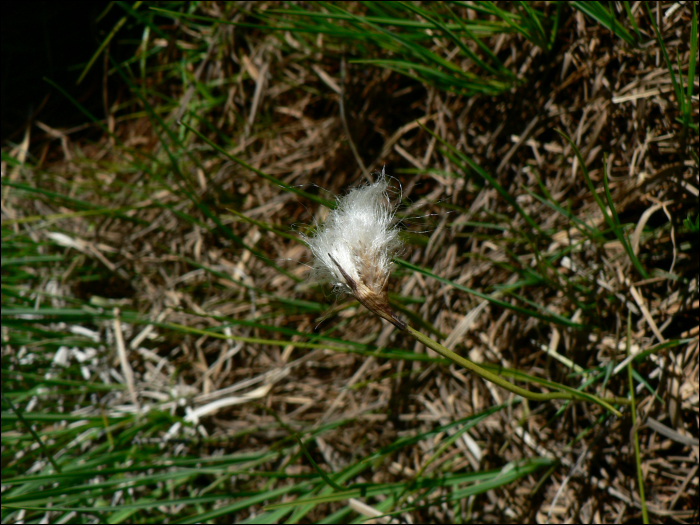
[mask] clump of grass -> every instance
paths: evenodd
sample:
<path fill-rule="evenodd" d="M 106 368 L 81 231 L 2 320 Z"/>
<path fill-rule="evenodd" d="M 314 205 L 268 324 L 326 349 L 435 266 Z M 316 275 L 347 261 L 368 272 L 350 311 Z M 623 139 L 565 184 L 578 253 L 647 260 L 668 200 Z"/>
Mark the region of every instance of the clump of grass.
<path fill-rule="evenodd" d="M 697 516 L 697 256 L 697 98 L 694 94 L 697 16 L 692 4 L 569 6 L 476 4 L 314 4 L 305 11 L 273 4 L 184 4 L 126 11 L 110 45 L 121 45 L 119 28 L 137 28 L 134 58 L 124 63 L 96 60 L 124 91 L 104 91 L 106 115 L 84 114 L 94 143 L 74 129 L 29 128 L 22 145 L 3 145 L 2 226 L 3 521 L 98 522 L 348 522 L 394 515 L 407 522 L 604 521 L 650 519 L 694 520 Z M 435 225 L 399 234 L 407 248 L 391 267 L 389 305 L 396 316 L 436 339 L 405 332 L 377 319 L 353 298 L 334 301 L 306 278 L 307 250 L 290 225 L 311 223 L 310 209 L 332 204 L 318 187 L 340 194 L 363 176 L 349 141 L 369 169 L 389 168 L 404 188 L 397 217 L 431 214 Z M 562 392 L 605 399 L 622 417 L 596 404 L 515 395 L 456 366 L 452 354 L 539 397 Z"/>

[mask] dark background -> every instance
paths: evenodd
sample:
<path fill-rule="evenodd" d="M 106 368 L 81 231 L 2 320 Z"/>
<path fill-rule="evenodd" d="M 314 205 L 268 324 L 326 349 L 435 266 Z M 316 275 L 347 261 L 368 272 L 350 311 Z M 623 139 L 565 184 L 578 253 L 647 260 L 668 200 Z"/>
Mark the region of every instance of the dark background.
<path fill-rule="evenodd" d="M 116 3 L 105 13 L 110 3 L 106 1 L 78 1 L 58 2 L 36 1 L 3 4 L 0 20 L 0 46 L 2 74 L 1 93 L 1 144 L 21 141 L 26 124 L 33 118 L 53 127 L 64 128 L 85 122 L 86 118 L 74 105 L 43 78 L 47 77 L 59 85 L 99 118 L 103 117 L 101 90 L 104 65 L 102 56 L 98 59 L 85 79 L 76 87 L 76 82 L 85 66 L 114 25 L 125 13 Z M 116 36 L 110 47 L 120 53 L 119 39 L 129 35 L 128 23 Z"/>

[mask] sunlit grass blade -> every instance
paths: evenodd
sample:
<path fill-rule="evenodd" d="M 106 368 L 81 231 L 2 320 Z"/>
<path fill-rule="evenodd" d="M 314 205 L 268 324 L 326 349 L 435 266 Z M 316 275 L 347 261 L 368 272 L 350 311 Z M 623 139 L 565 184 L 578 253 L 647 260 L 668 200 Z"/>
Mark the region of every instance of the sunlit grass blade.
<path fill-rule="evenodd" d="M 479 66 L 495 75 L 504 75 L 509 79 L 514 79 L 515 75 L 502 65 L 489 48 L 476 38 L 466 26 L 454 13 L 447 4 L 445 7 L 449 10 L 450 14 L 460 25 L 465 34 L 473 40 L 487 55 L 496 66 L 495 68 L 483 60 L 470 50 L 454 32 L 444 23 L 440 21 L 437 17 L 433 18 L 427 11 L 416 6 L 410 3 L 403 3 L 402 5 L 426 19 L 430 21 L 436 28 L 447 34 L 454 44 L 458 46 L 462 52 Z"/>
<path fill-rule="evenodd" d="M 438 276 L 426 269 L 419 267 L 399 258 L 395 258 L 395 261 L 402 266 L 454 287 L 465 292 L 480 298 L 484 299 L 497 306 L 514 311 L 523 315 L 540 319 L 545 321 L 563 325 L 578 329 L 584 329 L 583 325 L 576 323 L 565 317 L 548 311 L 543 307 L 547 313 L 545 314 L 517 306 L 497 299 L 491 295 L 474 290 L 458 284 L 448 279 Z"/>
<path fill-rule="evenodd" d="M 31 434 L 35 441 L 40 447 L 47 458 L 57 473 L 61 474 L 61 468 L 56 462 L 52 454 L 47 448 L 32 426 L 23 416 L 22 414 L 6 396 L 2 392 L 2 399 L 4 404 L 6 404 L 27 429 Z"/>
<path fill-rule="evenodd" d="M 270 22 L 270 29 L 276 29 L 288 17 L 299 17 L 310 18 L 310 22 L 295 21 L 297 30 L 329 34 L 342 38 L 348 37 L 373 44 L 399 56 L 391 59 L 376 58 L 354 59 L 350 63 L 380 65 L 422 82 L 426 82 L 445 90 L 457 93 L 484 93 L 492 96 L 511 88 L 517 77 L 507 70 L 489 50 L 486 54 L 496 67 L 491 66 L 466 47 L 457 32 L 461 32 L 476 40 L 480 48 L 487 49 L 474 35 L 493 33 L 493 23 L 483 21 L 450 23 L 442 20 L 444 16 L 434 11 L 430 13 L 422 8 L 401 2 L 389 2 L 382 5 L 368 4 L 370 10 L 378 12 L 384 9 L 382 16 L 364 16 L 353 13 L 336 4 L 328 3 L 318 3 L 328 12 L 320 13 L 295 9 L 285 10 L 269 10 L 257 14 Z M 429 35 L 424 31 L 432 27 L 438 29 L 459 47 L 463 54 L 497 78 L 491 79 L 474 74 L 426 46 L 423 42 Z M 338 25 L 329 24 L 328 20 L 347 20 L 351 29 L 344 30 Z M 387 29 L 387 23 L 396 28 L 404 28 L 404 32 Z M 411 20 L 414 13 L 429 21 Z"/>
<path fill-rule="evenodd" d="M 690 36 L 690 45 L 688 71 L 686 103 L 684 105 L 685 111 L 683 116 L 684 126 L 692 126 L 691 120 L 693 87 L 694 89 L 697 54 L 698 27 L 697 10 L 696 4 L 691 2 L 692 12 L 692 18 Z M 697 121 L 693 129 L 697 131 Z M 682 73 L 679 67 L 679 75 Z"/>
<path fill-rule="evenodd" d="M 470 487 L 454 490 L 447 495 L 426 501 L 423 506 L 430 506 L 444 502 L 456 501 L 473 494 L 478 494 L 508 484 L 551 464 L 552 460 L 545 458 L 534 458 L 515 465 L 508 465 L 502 469 L 467 474 L 449 475 L 435 479 L 425 479 L 415 482 L 416 490 L 440 487 L 452 487 L 465 483 L 472 483 Z M 326 495 L 271 505 L 265 508 L 270 510 L 307 504 L 318 504 L 345 500 L 350 498 L 386 496 L 400 492 L 407 486 L 408 482 L 400 482 L 375 487 L 371 486 L 358 489 L 351 489 Z M 408 511 L 419 507 L 410 507 L 401 510 Z"/>
<path fill-rule="evenodd" d="M 480 6 L 482 11 L 490 14 L 499 18 L 529 41 L 546 51 L 550 49 L 552 37 L 548 37 L 542 24 L 543 14 L 533 8 L 525 2 L 518 2 L 518 6 L 521 10 L 519 15 L 504 11 L 493 2 L 478 1 L 472 4 L 471 8 L 476 5 Z M 558 11 L 552 28 L 556 29 L 558 22 Z"/>
<path fill-rule="evenodd" d="M 611 31 L 629 45 L 633 46 L 637 44 L 637 39 L 615 18 L 615 14 L 604 7 L 602 3 L 598 1 L 574 1 L 570 4 L 575 8 L 593 19 L 602 26 Z"/>
<path fill-rule="evenodd" d="M 676 75 L 673 69 L 673 63 L 670 58 L 667 49 L 653 15 L 647 3 L 643 3 L 653 29 L 659 47 L 662 53 L 671 79 L 676 100 L 681 117 L 681 121 L 685 124 L 690 122 L 691 101 L 690 97 L 686 100 L 682 85 L 682 79 L 676 79 Z M 691 49 L 693 44 L 693 36 L 695 37 L 696 47 L 697 45 L 697 20 L 694 16 L 695 23 L 694 28 L 695 33 L 691 35 Z M 691 84 L 694 83 L 694 78 L 689 76 L 689 84 L 688 89 L 692 94 L 692 89 Z M 690 56 L 690 62 L 694 69 L 695 63 L 695 56 Z M 679 66 L 679 77 L 683 74 Z"/>
<path fill-rule="evenodd" d="M 102 42 L 91 58 L 76 82 L 76 84 L 80 84 L 87 74 L 97 59 L 104 51 L 115 36 L 128 20 L 128 16 L 124 15 L 115 25 L 107 36 Z M 136 1 L 131 7 L 132 11 L 138 9 L 143 2 L 141 1 Z"/>
<path fill-rule="evenodd" d="M 609 191 L 607 179 L 607 167 L 604 163 L 603 175 L 604 185 L 604 190 L 608 204 L 607 206 L 598 194 L 589 175 L 588 169 L 578 148 L 571 138 L 560 130 L 554 130 L 569 143 L 578 159 L 579 165 L 592 195 L 602 213 L 604 219 L 608 226 L 615 234 L 624 250 L 639 273 L 644 279 L 648 278 L 648 275 L 631 246 L 625 234 L 616 212 L 612 198 Z M 608 212 L 609 208 L 612 217 Z"/>
<path fill-rule="evenodd" d="M 469 158 L 431 130 L 423 125 L 419 123 L 422 128 L 445 146 L 454 155 L 458 158 L 472 170 L 474 171 L 495 188 L 498 192 L 525 220 L 536 232 L 542 233 L 539 225 L 522 209 L 511 195 L 502 187 L 498 181 Z"/>
<path fill-rule="evenodd" d="M 335 203 L 304 191 L 284 183 L 280 180 L 254 167 L 237 157 L 227 152 L 182 120 L 181 124 L 209 145 L 234 162 L 255 173 L 261 177 L 286 190 L 313 201 L 332 209 L 335 207 Z"/>
<path fill-rule="evenodd" d="M 637 42 L 640 42 L 642 39 L 639 29 L 634 16 L 631 9 L 629 0 L 626 0 L 622 2 L 628 17 L 628 19 L 634 31 L 637 38 Z"/>
<path fill-rule="evenodd" d="M 641 503 L 643 519 L 643 523 L 649 523 L 649 519 L 648 514 L 645 496 L 643 472 L 642 471 L 640 455 L 640 446 L 637 425 L 637 420 L 635 396 L 635 390 L 633 376 L 632 362 L 630 361 L 627 366 L 628 372 L 630 403 L 632 430 L 633 428 L 634 449 L 637 477 L 639 495 Z M 627 320 L 626 343 L 626 350 L 628 356 L 630 354 L 631 336 L 631 312 L 628 311 Z"/>

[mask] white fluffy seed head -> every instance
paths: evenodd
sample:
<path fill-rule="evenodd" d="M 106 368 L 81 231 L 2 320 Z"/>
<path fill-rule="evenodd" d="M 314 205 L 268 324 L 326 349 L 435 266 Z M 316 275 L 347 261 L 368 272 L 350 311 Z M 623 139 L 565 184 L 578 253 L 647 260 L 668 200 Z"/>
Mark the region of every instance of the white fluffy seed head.
<path fill-rule="evenodd" d="M 382 174 L 375 183 L 353 189 L 345 196 L 337 199 L 337 207 L 329 212 L 327 219 L 318 229 L 313 237 L 303 237 L 314 256 L 312 279 L 333 284 L 334 291 L 351 293 L 369 309 L 393 323 L 401 329 L 406 328 L 389 309 L 386 288 L 392 264 L 392 258 L 402 246 L 394 218 L 395 209 L 391 204 L 387 194 L 388 183 L 382 169 Z"/>

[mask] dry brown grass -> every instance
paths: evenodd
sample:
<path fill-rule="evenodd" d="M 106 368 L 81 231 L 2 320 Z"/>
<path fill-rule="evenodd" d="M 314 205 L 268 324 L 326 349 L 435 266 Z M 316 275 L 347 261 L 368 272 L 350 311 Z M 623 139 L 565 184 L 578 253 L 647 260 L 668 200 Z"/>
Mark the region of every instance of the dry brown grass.
<path fill-rule="evenodd" d="M 533 457 L 555 458 L 555 466 L 459 503 L 463 514 L 478 522 L 621 522 L 641 519 L 632 436 L 638 431 L 648 507 L 652 521 L 689 522 L 698 520 L 698 273 L 697 234 L 684 230 L 683 221 L 698 204 L 697 131 L 681 132 L 668 71 L 648 25 L 640 27 L 648 44 L 634 50 L 579 12 L 566 11 L 554 50 L 548 56 L 513 33 L 485 41 L 525 83 L 498 97 L 450 95 L 386 70 L 349 64 L 343 89 L 347 128 L 367 170 L 386 169 L 401 185 L 407 228 L 420 233 L 406 248 L 403 258 L 444 278 L 485 293 L 524 280 L 530 271 L 546 277 L 516 291 L 529 301 L 590 327 L 577 331 L 491 305 L 443 283 L 399 267 L 390 285 L 407 307 L 447 337 L 447 345 L 475 360 L 578 387 L 582 379 L 552 356 L 556 352 L 584 372 L 611 364 L 612 372 L 601 394 L 627 396 L 629 389 L 624 361 L 627 309 L 632 310 L 631 352 L 638 353 L 670 340 L 691 340 L 656 351 L 634 366 L 655 392 L 636 382 L 639 424 L 633 430 L 628 409 L 623 418 L 607 417 L 597 405 L 555 403 L 517 402 L 476 426 L 422 473 L 485 471 Z M 194 419 L 198 424 L 181 430 L 164 454 L 198 456 L 267 450 L 292 432 L 337 422 L 316 439 L 315 461 L 336 472 L 402 437 L 416 434 L 509 401 L 507 393 L 452 366 L 292 346 L 304 338 L 245 324 L 246 320 L 424 355 L 426 349 L 346 298 L 335 301 L 305 282 L 309 253 L 299 242 L 266 230 L 266 224 L 292 236 L 320 214 L 319 206 L 235 164 L 190 133 L 184 141 L 182 178 L 174 176 L 150 119 L 127 114 L 142 110 L 137 99 L 130 106 L 112 110 L 104 124 L 115 134 L 92 144 L 70 131 L 32 127 L 28 148 L 42 160 L 20 170 L 3 165 L 3 178 L 78 198 L 97 208 L 131 208 L 118 213 L 8 224 L 46 241 L 45 232 L 60 231 L 85 243 L 60 274 L 35 275 L 36 288 L 86 301 L 111 309 L 117 306 L 162 324 L 148 329 L 124 320 L 90 327 L 105 334 L 106 348 L 90 366 L 93 375 L 123 379 L 128 388 L 104 396 L 99 402 L 110 409 L 151 405 L 179 415 L 201 407 L 224 398 L 231 404 Z M 340 44 L 319 36 L 320 51 L 308 55 L 292 34 L 271 34 L 236 26 L 183 24 L 165 31 L 173 41 L 153 59 L 164 65 L 179 61 L 188 48 L 211 42 L 189 73 L 226 102 L 201 109 L 216 131 L 188 120 L 218 144 L 217 133 L 232 139 L 232 154 L 289 185 L 329 200 L 366 178 L 351 149 L 339 108 Z M 525 191 L 545 194 L 598 231 L 607 229 L 571 148 L 554 130 L 573 138 L 602 196 L 604 155 L 608 155 L 610 190 L 621 222 L 639 225 L 629 236 L 650 276 L 642 279 L 612 233 L 604 243 L 587 242 L 574 223 Z M 445 437 L 435 436 L 381 460 L 352 481 L 379 483 L 403 481 L 418 473 Z M 496 190 L 473 173 L 466 174 L 417 120 L 490 172 L 548 236 L 537 236 Z M 3 223 L 36 215 L 49 216 L 86 209 L 64 199 L 18 198 L 4 191 Z M 663 36 L 674 63 L 688 64 L 689 2 L 663 18 L 672 4 L 660 4 Z M 169 96 L 178 101 L 164 114 L 179 115 L 191 93 L 171 76 L 152 73 L 144 81 L 154 108 Z M 460 514 L 447 504 L 411 510 L 401 515 L 408 522 L 453 522 Z M 304 457 L 289 453 L 255 468 L 289 475 L 314 472 Z M 243 8 L 214 3 L 197 7 L 200 15 L 244 21 Z M 208 331 L 237 319 L 224 334 L 277 343 L 228 340 L 172 329 L 173 325 Z M 319 322 L 322 313 L 281 304 L 284 298 L 322 303 L 332 314 Z M 316 522 L 347 503 L 318 505 L 304 520 Z M 227 235 L 193 200 L 214 211 L 233 235 Z M 541 260 L 573 245 L 579 246 L 549 266 Z M 240 521 L 261 510 L 259 504 L 227 517 Z M 106 93 L 112 109 L 127 95 Z M 18 348 L 4 348 L 3 359 L 15 360 Z M 167 428 L 141 439 L 163 441 Z M 502 232 L 473 222 L 492 223 L 508 228 Z M 247 482 L 262 489 L 266 477 Z M 507 293 L 504 300 L 525 305 Z M 697 94 L 692 115 L 697 124 Z"/>

